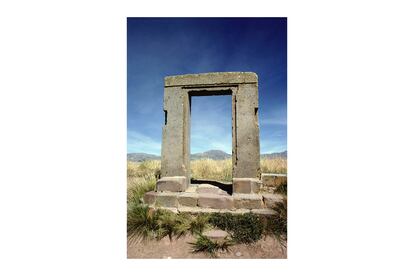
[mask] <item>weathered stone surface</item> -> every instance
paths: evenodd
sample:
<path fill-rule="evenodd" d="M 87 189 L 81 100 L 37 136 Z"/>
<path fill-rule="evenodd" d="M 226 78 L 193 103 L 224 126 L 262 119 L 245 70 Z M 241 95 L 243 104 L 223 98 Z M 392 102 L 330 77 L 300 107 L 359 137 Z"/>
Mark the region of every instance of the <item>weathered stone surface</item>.
<path fill-rule="evenodd" d="M 209 208 L 194 207 L 180 206 L 179 205 L 178 210 L 180 213 L 184 213 L 196 214 L 200 213 L 217 213 L 221 210 Z"/>
<path fill-rule="evenodd" d="M 287 184 L 287 175 L 285 174 L 280 174 L 266 173 L 262 173 L 261 177 L 262 183 L 263 181 L 263 186 L 268 187 L 279 187 L 280 185 Z"/>
<path fill-rule="evenodd" d="M 250 72 L 221 72 L 219 73 L 192 74 L 173 76 L 168 76 L 164 78 L 165 83 L 165 87 L 174 86 L 182 86 L 205 85 L 214 85 L 233 84 L 254 83 L 258 83 L 258 78 L 257 74 Z"/>
<path fill-rule="evenodd" d="M 144 203 L 149 204 L 147 205 L 151 205 L 155 203 L 155 201 L 157 194 L 155 191 L 151 191 L 144 194 Z"/>
<path fill-rule="evenodd" d="M 206 208 L 221 209 L 232 209 L 233 207 L 233 197 L 229 196 L 222 195 L 208 194 L 199 194 L 198 205 L 198 206 Z"/>
<path fill-rule="evenodd" d="M 222 213 L 241 214 L 248 213 L 251 211 L 248 209 L 236 209 L 232 210 L 228 209 L 216 209 L 210 208 L 194 207 L 180 206 L 176 209 L 178 209 L 178 212 L 183 213 L 197 214 L 200 213 Z"/>
<path fill-rule="evenodd" d="M 261 185 L 261 181 L 255 178 L 233 178 L 233 192 L 236 193 L 246 193 L 244 194 L 253 193 L 257 193 L 259 190 Z"/>
<path fill-rule="evenodd" d="M 215 186 L 208 184 L 201 184 L 197 187 L 196 191 L 197 193 L 202 194 L 208 193 L 209 194 L 215 194 L 224 195 L 228 195 L 225 191 Z"/>
<path fill-rule="evenodd" d="M 196 193 L 196 188 L 197 190 L 198 185 L 196 185 L 190 184 L 185 191 L 186 192 L 192 193 Z"/>
<path fill-rule="evenodd" d="M 261 209 L 253 209 L 250 211 L 254 214 L 259 215 L 276 215 L 277 213 L 277 212 L 271 209 L 265 208 Z"/>
<path fill-rule="evenodd" d="M 257 194 L 233 194 L 235 208 L 257 209 L 263 208 L 263 205 L 262 196 Z"/>
<path fill-rule="evenodd" d="M 189 156 L 190 150 L 189 145 L 190 115 L 190 102 L 188 93 L 183 93 L 182 87 L 165 87 L 164 94 L 164 101 L 165 123 L 163 127 L 162 136 L 161 161 L 161 177 L 172 176 L 183 176 L 187 177 L 187 186 L 189 185 L 190 179 L 190 169 Z"/>
<path fill-rule="evenodd" d="M 155 206 L 158 207 L 177 207 L 178 205 L 178 201 L 177 199 L 178 193 L 170 192 L 158 192 L 156 193 L 155 202 Z"/>
<path fill-rule="evenodd" d="M 157 181 L 156 186 L 157 191 L 165 191 L 178 192 L 185 191 L 187 187 L 187 182 L 186 177 L 180 176 L 175 176 L 171 177 L 163 177 Z"/>
<path fill-rule="evenodd" d="M 262 194 L 264 202 L 266 208 L 271 208 L 275 207 L 278 202 L 283 202 L 283 198 L 285 197 L 279 194 Z"/>
<path fill-rule="evenodd" d="M 181 206 L 197 207 L 198 196 L 198 194 L 185 192 L 186 193 L 181 193 L 177 196 L 178 202 L 180 205 Z"/>
<path fill-rule="evenodd" d="M 221 210 L 219 211 L 224 213 L 229 212 L 233 214 L 241 214 L 250 213 L 250 209 L 240 208 L 239 209 L 231 210 Z"/>
<path fill-rule="evenodd" d="M 220 242 L 224 241 L 228 236 L 229 238 L 229 233 L 225 231 L 218 229 L 213 229 L 206 231 L 202 233 L 202 234 L 208 238 L 213 241 Z"/>
<path fill-rule="evenodd" d="M 234 178 L 258 178 L 260 175 L 260 153 L 259 136 L 258 113 L 258 83 L 248 84 L 247 83 L 238 85 L 238 89 L 235 95 L 233 122 L 233 137 L 235 138 L 233 141 L 233 172 L 232 174 Z"/>

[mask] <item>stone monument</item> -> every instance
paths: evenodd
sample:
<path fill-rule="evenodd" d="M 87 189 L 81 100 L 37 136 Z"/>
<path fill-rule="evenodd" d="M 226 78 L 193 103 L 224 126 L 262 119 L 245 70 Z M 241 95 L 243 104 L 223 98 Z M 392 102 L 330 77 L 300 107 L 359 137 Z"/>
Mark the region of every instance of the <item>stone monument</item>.
<path fill-rule="evenodd" d="M 165 78 L 164 89 L 164 106 L 165 120 L 162 132 L 161 176 L 156 185 L 156 191 L 147 193 L 144 198 L 145 203 L 161 207 L 177 208 L 183 210 L 187 207 L 192 207 L 218 209 L 260 209 L 266 207 L 266 201 L 263 196 L 258 194 L 261 185 L 260 176 L 260 156 L 258 110 L 258 78 L 256 74 L 251 72 L 225 72 L 221 73 L 212 73 L 169 76 Z M 191 97 L 212 95 L 232 95 L 232 196 L 215 187 L 207 187 L 203 184 L 191 188 L 190 151 L 190 133 Z"/>

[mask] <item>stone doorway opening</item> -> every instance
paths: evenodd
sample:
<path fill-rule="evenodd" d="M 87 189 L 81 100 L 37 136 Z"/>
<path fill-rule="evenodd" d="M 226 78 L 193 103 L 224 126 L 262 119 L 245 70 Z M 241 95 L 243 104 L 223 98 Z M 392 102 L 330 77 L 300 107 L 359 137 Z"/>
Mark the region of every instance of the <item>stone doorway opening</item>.
<path fill-rule="evenodd" d="M 189 91 L 189 102 L 190 110 L 189 114 L 190 128 L 190 164 L 191 170 L 190 179 L 190 184 L 207 184 L 215 186 L 225 191 L 229 194 L 232 194 L 232 135 L 232 91 L 228 88 L 227 90 L 215 91 L 213 93 L 201 90 Z"/>

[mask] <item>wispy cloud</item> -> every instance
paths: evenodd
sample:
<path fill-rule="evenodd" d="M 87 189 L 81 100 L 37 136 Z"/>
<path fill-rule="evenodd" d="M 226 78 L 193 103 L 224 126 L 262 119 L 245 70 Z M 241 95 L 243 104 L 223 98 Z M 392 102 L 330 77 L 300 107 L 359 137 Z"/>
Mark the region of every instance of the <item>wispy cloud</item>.
<path fill-rule="evenodd" d="M 128 150 L 127 148 L 128 153 L 139 152 L 154 154 L 159 155 L 161 154 L 161 139 L 159 140 L 154 139 L 146 135 L 136 131 L 129 130 L 128 133 Z"/>
<path fill-rule="evenodd" d="M 278 118 L 264 118 L 260 120 L 259 119 L 259 124 L 265 126 L 272 126 L 281 125 L 285 125 L 287 124 L 286 120 L 285 120 Z"/>
<path fill-rule="evenodd" d="M 280 152 L 285 151 L 287 147 L 287 146 L 284 140 L 282 139 L 261 139 L 260 144 L 260 150 L 261 154 L 267 153 Z"/>

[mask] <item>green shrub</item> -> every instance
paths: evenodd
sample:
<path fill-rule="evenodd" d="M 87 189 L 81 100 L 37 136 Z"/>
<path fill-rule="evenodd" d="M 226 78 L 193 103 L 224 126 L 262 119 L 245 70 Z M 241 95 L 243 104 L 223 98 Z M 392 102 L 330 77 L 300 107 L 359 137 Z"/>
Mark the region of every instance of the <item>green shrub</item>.
<path fill-rule="evenodd" d="M 233 224 L 234 226 L 232 235 L 234 240 L 241 243 L 247 243 L 247 244 L 255 242 L 259 240 L 262 236 L 264 228 L 263 225 L 258 216 L 250 213 L 247 213 L 242 215 L 238 215 L 234 217 L 235 220 Z"/>
<path fill-rule="evenodd" d="M 157 239 L 159 240 L 167 236 L 168 236 L 171 242 L 172 238 L 172 237 L 177 235 L 180 236 L 184 234 L 186 230 L 185 228 L 183 231 L 182 225 L 183 221 L 182 219 L 181 221 L 179 216 L 171 212 L 165 211 L 163 211 L 157 218 L 157 227 L 158 225 L 157 234 Z"/>
<path fill-rule="evenodd" d="M 214 226 L 226 231 L 230 232 L 235 242 L 240 243 L 244 243 L 249 244 L 258 241 L 262 236 L 264 229 L 263 223 L 257 215 L 249 213 L 244 214 L 240 215 L 234 215 L 227 213 L 215 213 L 210 216 L 209 222 Z"/>
<path fill-rule="evenodd" d="M 229 213 L 212 213 L 209 217 L 209 218 L 208 222 L 214 226 L 226 231 L 228 230 L 232 230 L 233 225 L 234 215 L 233 215 Z"/>

